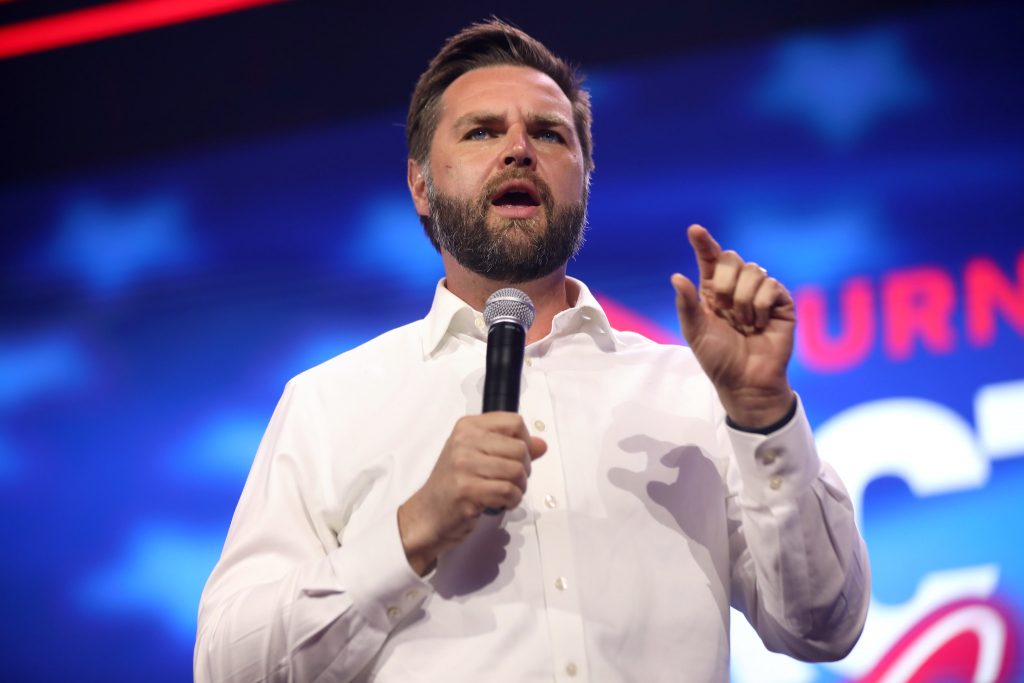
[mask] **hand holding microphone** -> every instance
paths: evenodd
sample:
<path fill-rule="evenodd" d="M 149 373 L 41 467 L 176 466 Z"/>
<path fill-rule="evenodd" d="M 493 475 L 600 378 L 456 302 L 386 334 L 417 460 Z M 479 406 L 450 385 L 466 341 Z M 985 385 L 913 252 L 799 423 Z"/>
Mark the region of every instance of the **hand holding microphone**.
<path fill-rule="evenodd" d="M 488 336 L 482 412 L 487 413 L 500 411 L 518 413 L 526 333 L 532 325 L 535 314 L 534 306 L 527 294 L 515 288 L 506 288 L 495 291 L 487 300 L 482 314 L 488 327 Z M 505 508 L 487 507 L 484 512 L 490 515 L 499 514 Z"/>
<path fill-rule="evenodd" d="M 548 450 L 543 439 L 530 436 L 521 416 L 517 415 L 526 333 L 533 321 L 534 307 L 528 296 L 519 290 L 508 288 L 497 291 L 489 297 L 483 314 L 489 326 L 482 415 L 463 417 L 456 423 L 426 483 L 398 511 L 399 530 L 407 557 L 413 569 L 422 575 L 430 569 L 440 552 L 462 541 L 471 532 L 481 513 L 496 514 L 504 509 L 518 506 L 525 492 L 532 461 Z"/>

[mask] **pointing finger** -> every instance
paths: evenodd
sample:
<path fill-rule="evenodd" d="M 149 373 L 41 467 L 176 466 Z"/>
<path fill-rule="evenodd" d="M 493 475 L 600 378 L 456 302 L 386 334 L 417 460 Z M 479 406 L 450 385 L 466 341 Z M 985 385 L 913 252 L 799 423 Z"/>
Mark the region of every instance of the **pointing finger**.
<path fill-rule="evenodd" d="M 697 261 L 701 281 L 710 280 L 713 276 L 715 268 L 722 250 L 720 246 L 706 229 L 699 225 L 694 224 L 689 227 L 687 235 Z"/>

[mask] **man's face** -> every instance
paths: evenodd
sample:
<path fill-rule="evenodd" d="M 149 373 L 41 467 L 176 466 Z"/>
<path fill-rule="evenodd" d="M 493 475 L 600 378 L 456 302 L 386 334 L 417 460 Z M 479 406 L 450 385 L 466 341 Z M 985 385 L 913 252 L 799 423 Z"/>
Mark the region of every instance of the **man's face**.
<path fill-rule="evenodd" d="M 429 170 L 410 164 L 410 184 L 418 212 L 429 217 L 424 224 L 433 239 L 463 267 L 492 279 L 509 282 L 520 282 L 542 277 L 562 266 L 579 249 L 586 220 L 586 185 L 583 163 L 569 100 L 549 77 L 528 67 L 498 66 L 472 70 L 454 81 L 442 95 L 439 122 L 432 141 Z"/>

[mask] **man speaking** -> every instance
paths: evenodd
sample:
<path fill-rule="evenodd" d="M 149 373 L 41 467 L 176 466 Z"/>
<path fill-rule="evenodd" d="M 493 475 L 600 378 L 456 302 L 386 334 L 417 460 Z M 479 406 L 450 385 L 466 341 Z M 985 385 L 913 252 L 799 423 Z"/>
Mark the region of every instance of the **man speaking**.
<path fill-rule="evenodd" d="M 220 557 L 201 598 L 194 666 L 197 681 L 728 681 L 730 604 L 743 612 L 768 648 L 811 661 L 839 659 L 851 649 L 864 625 L 869 595 L 868 561 L 849 499 L 835 473 L 818 459 L 802 405 L 786 380 L 795 320 L 791 296 L 764 269 L 719 246 L 706 229 L 692 225 L 686 234 L 699 266 L 699 282 L 672 274 L 676 307 L 689 348 L 655 344 L 639 335 L 615 330 L 585 284 L 566 276 L 566 265 L 582 244 L 592 162 L 590 101 L 574 70 L 521 30 L 495 20 L 469 27 L 448 41 L 417 82 L 407 119 L 408 181 L 412 201 L 446 269 L 426 318 L 387 333 L 296 377 L 288 384 L 255 458 Z M 481 312 L 511 296 L 526 318 L 497 314 L 525 331 L 525 349 L 509 346 L 520 409 L 481 409 L 488 368 L 488 325 Z"/>

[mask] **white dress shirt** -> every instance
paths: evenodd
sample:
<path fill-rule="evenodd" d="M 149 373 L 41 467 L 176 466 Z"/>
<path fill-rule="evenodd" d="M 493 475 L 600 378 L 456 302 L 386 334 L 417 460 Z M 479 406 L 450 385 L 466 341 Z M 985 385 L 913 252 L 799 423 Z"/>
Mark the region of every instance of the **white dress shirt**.
<path fill-rule="evenodd" d="M 481 316 L 439 283 L 429 315 L 318 366 L 289 381 L 261 444 L 231 524 L 223 553 L 202 594 L 194 665 L 196 681 L 728 681 L 730 603 L 744 612 L 769 648 L 809 660 L 836 659 L 851 649 L 864 623 L 869 594 L 867 557 L 847 494 L 834 472 L 818 459 L 803 409 L 785 426 L 767 436 L 731 429 L 713 388 L 688 348 L 656 344 L 637 334 L 616 331 L 584 284 L 569 280 L 578 293 L 574 307 L 555 316 L 549 336 L 527 346 L 520 411 L 530 430 L 548 442 L 548 452 L 534 463 L 523 504 L 496 517 L 483 516 L 466 542 L 440 556 L 436 570 L 421 579 L 406 561 L 397 525 L 397 509 L 425 482 L 458 417 L 480 413 L 487 331 Z"/>

